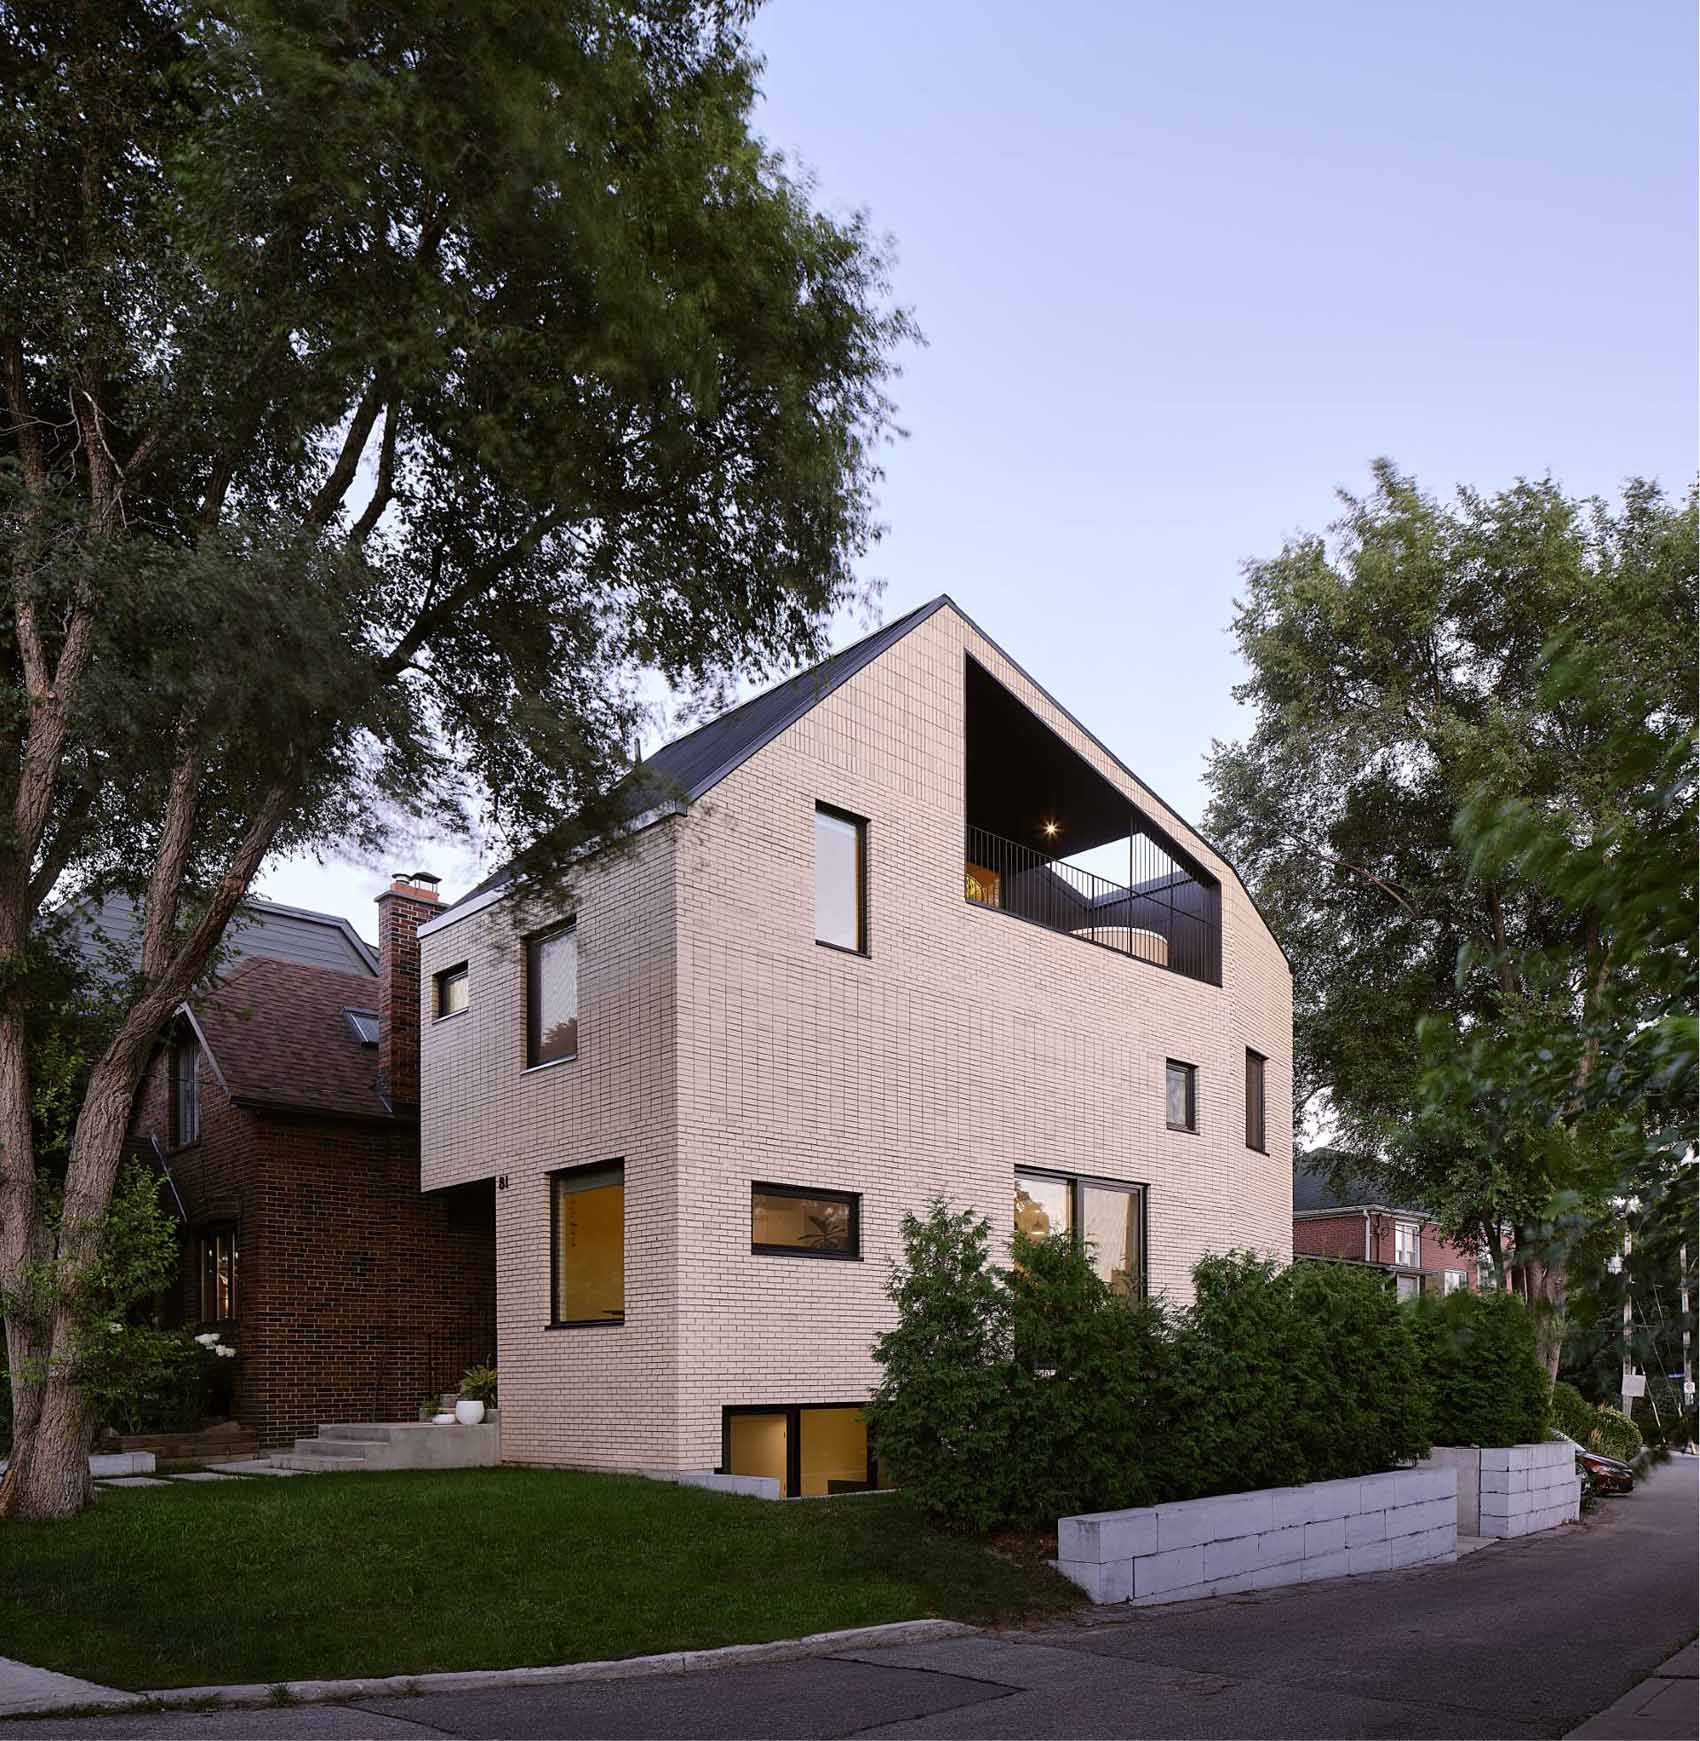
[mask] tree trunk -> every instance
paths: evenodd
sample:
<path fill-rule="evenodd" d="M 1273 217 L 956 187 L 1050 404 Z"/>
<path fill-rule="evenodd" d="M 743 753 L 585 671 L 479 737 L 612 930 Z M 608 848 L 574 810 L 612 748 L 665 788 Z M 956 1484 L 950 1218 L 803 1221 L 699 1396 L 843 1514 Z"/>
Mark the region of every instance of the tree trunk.
<path fill-rule="evenodd" d="M 0 1518 L 51 1519 L 72 1516 L 94 1502 L 88 1458 L 96 1424 L 93 1404 L 74 1380 L 80 1330 L 78 1304 L 83 1286 L 100 1255 L 107 1211 L 122 1158 L 131 1111 L 151 1042 L 152 1026 L 133 1015 L 92 1071 L 79 1118 L 68 1169 L 51 1318 L 33 1334 L 21 1318 L 18 1331 L 35 1343 L 28 1351 L 41 1377 L 33 1386 L 30 1414 L 16 1421 L 9 1467 L 0 1483 Z M 9 1347 L 15 1331 L 8 1321 Z M 10 1165 L 6 1183 L 15 1183 Z"/>
<path fill-rule="evenodd" d="M 1565 1271 L 1561 1265 L 1552 1265 L 1533 1255 L 1520 1253 L 1516 1256 L 1516 1270 L 1521 1292 L 1533 1320 L 1536 1334 L 1537 1354 L 1551 1383 L 1556 1382 L 1564 1337 Z"/>

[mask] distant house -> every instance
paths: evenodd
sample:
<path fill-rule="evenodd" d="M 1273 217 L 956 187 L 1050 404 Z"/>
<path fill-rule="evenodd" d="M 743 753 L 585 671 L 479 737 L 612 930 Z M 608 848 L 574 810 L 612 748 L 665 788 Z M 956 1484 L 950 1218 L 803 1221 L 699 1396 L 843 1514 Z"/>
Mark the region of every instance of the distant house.
<path fill-rule="evenodd" d="M 183 1266 L 165 1312 L 169 1322 L 218 1331 L 238 1348 L 232 1414 L 269 1449 L 311 1434 L 321 1421 L 414 1419 L 423 1398 L 454 1388 L 464 1370 L 495 1353 L 494 1201 L 491 1181 L 422 1193 L 419 1180 L 419 922 L 437 910 L 433 879 L 401 878 L 379 898 L 380 942 L 377 954 L 339 917 L 249 902 L 230 962 L 209 987 L 184 1003 L 143 1084 L 131 1132 L 137 1146 L 160 1165 L 169 1201 L 183 1218 Z"/>
<path fill-rule="evenodd" d="M 1295 1257 L 1358 1262 L 1374 1265 L 1393 1275 L 1401 1298 L 1425 1291 L 1447 1292 L 1479 1285 L 1478 1257 L 1446 1241 L 1424 1208 L 1409 1201 L 1390 1201 L 1388 1193 L 1365 1178 L 1347 1177 L 1341 1190 L 1329 1185 L 1328 1174 L 1335 1156 L 1327 1150 L 1295 1158 L 1293 1182 L 1293 1248 Z"/>

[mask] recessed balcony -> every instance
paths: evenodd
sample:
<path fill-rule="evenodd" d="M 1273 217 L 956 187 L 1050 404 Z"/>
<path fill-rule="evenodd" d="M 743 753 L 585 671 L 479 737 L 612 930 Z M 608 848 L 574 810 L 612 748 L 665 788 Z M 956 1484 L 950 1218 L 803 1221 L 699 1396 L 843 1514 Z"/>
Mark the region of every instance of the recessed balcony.
<path fill-rule="evenodd" d="M 970 904 L 1002 912 L 1202 983 L 1221 984 L 1220 886 L 1134 803 L 999 682 L 971 660 L 967 664 L 967 800 L 964 893 Z"/>

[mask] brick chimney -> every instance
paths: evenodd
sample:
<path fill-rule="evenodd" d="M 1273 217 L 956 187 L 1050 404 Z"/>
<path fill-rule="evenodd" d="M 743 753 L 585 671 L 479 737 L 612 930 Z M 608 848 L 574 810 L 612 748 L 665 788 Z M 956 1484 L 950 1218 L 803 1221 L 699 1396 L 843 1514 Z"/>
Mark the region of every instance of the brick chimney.
<path fill-rule="evenodd" d="M 377 898 L 379 921 L 379 1088 L 395 1109 L 417 1109 L 420 1096 L 420 1032 L 422 991 L 418 929 L 437 910 L 439 878 L 424 872 L 394 873 L 391 886 Z"/>

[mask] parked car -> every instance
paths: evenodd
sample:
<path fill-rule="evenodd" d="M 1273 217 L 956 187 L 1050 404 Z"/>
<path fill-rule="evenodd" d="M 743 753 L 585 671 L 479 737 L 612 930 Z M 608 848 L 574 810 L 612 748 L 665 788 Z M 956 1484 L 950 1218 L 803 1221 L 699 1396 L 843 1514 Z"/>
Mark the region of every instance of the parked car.
<path fill-rule="evenodd" d="M 1588 1449 L 1554 1427 L 1549 1436 L 1570 1445 L 1574 1452 L 1579 1473 L 1599 1494 L 1626 1494 L 1633 1491 L 1635 1476 L 1631 1466 L 1619 1460 Z"/>

